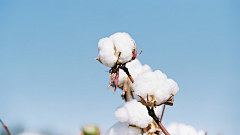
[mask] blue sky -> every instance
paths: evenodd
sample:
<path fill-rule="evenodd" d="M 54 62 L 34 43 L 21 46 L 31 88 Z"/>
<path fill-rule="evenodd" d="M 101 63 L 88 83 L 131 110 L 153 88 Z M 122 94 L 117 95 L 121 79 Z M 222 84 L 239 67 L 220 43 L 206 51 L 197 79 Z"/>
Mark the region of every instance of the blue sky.
<path fill-rule="evenodd" d="M 100 39 L 111 35 L 117 32 L 128 32 L 135 41 L 139 49 L 144 51 L 138 58 L 142 63 L 150 65 L 154 71 L 158 69 L 178 83 L 180 90 L 176 96 L 174 106 L 166 108 L 162 124 L 166 126 L 173 121 L 194 126 L 197 130 L 201 129 L 208 131 L 209 135 L 215 135 L 220 132 L 224 134 L 240 134 L 238 129 L 240 125 L 240 110 L 238 97 L 240 93 L 240 53 L 240 2 L 236 0 L 215 0 L 209 1 L 205 0 L 197 1 L 184 0 L 180 1 L 168 1 L 164 0 L 154 1 L 133 0 L 111 1 L 79 1 L 75 0 L 69 1 L 58 0 L 40 1 L 12 1 L 0 0 L 0 118 L 11 127 L 20 122 L 29 131 L 39 131 L 43 129 L 47 129 L 66 134 L 77 134 L 83 125 L 92 123 L 99 125 L 104 132 L 117 121 L 114 116 L 116 108 L 125 103 L 120 99 L 121 91 L 119 90 L 113 95 L 113 89 L 107 90 L 109 81 L 108 68 L 93 59 L 98 56 L 97 44 Z"/>

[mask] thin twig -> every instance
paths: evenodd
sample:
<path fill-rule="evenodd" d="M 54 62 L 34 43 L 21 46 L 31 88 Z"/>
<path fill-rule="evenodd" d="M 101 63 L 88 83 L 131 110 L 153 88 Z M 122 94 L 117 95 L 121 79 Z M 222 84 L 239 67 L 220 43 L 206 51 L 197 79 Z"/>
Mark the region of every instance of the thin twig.
<path fill-rule="evenodd" d="M 0 121 L 3 126 L 9 135 L 11 135 L 11 134 L 7 126 L 3 123 L 1 119 L 0 120 Z"/>
<path fill-rule="evenodd" d="M 164 104 L 161 116 L 160 120 L 160 124 L 161 123 L 165 109 L 165 104 Z"/>

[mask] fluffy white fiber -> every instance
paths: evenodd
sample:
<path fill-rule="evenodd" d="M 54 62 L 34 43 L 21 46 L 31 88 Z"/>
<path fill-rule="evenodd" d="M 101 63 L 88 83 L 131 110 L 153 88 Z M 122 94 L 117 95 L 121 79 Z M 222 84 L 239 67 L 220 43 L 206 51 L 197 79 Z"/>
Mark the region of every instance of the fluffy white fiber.
<path fill-rule="evenodd" d="M 148 126 L 148 124 L 152 123 L 153 120 L 148 114 L 147 108 L 139 102 L 136 101 L 138 100 L 133 100 L 129 102 L 126 102 L 123 106 L 117 107 L 119 108 L 115 111 L 115 115 L 116 119 L 117 119 L 122 122 L 127 122 L 131 124 L 135 125 L 139 127 L 144 128 Z M 155 114 L 158 116 L 160 116 L 161 112 L 161 107 L 159 106 L 160 107 L 155 108 Z"/>
<path fill-rule="evenodd" d="M 167 128 L 166 128 L 168 132 L 172 135 L 205 135 L 205 131 L 201 130 L 200 129 L 197 133 L 197 130 L 193 127 L 189 125 L 186 125 L 182 123 L 177 123 L 173 122 L 175 123 L 170 123 L 170 126 L 169 124 Z"/>
<path fill-rule="evenodd" d="M 159 70 L 157 70 L 153 72 L 144 72 L 136 78 L 134 83 L 133 86 L 133 90 L 135 91 L 134 95 L 138 101 L 140 101 L 140 97 L 139 99 L 138 95 L 144 98 L 145 100 L 147 97 L 147 95 L 154 95 L 156 99 L 156 104 L 160 104 L 165 102 L 170 98 L 171 94 L 174 95 L 179 91 L 179 88 L 176 82 L 171 79 L 168 79 L 166 75 Z"/>
<path fill-rule="evenodd" d="M 114 66 L 116 61 L 117 61 L 117 56 L 115 55 L 117 52 L 121 52 L 120 58 L 119 61 L 121 63 L 125 63 L 131 60 L 132 58 L 132 53 L 135 47 L 135 41 L 131 38 L 129 34 L 125 33 L 119 33 L 121 32 L 111 35 L 108 39 L 108 37 L 101 39 L 100 40 L 98 43 L 98 47 L 99 55 L 100 60 L 105 66 L 112 67 Z"/>
<path fill-rule="evenodd" d="M 141 131 L 139 128 L 133 127 L 130 126 L 129 128 L 128 125 L 129 127 L 129 123 L 127 122 L 118 122 L 115 124 L 109 129 L 108 130 L 105 135 L 138 135 L 142 132 Z"/>
<path fill-rule="evenodd" d="M 129 72 L 133 78 L 135 80 L 138 76 L 144 72 L 152 71 L 150 67 L 151 66 L 145 65 L 144 64 L 144 67 L 138 59 L 136 59 L 132 61 L 127 63 L 126 66 L 128 68 Z M 119 80 L 118 85 L 119 85 L 123 84 L 124 80 L 124 77 L 128 77 L 126 73 L 121 69 L 119 71 Z M 130 86 L 132 86 L 132 83 L 130 83 Z"/>

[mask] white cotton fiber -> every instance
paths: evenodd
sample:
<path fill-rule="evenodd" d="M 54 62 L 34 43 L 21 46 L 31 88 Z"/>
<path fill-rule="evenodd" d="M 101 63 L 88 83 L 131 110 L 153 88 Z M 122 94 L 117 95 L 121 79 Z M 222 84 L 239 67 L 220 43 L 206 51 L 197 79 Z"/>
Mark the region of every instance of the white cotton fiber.
<path fill-rule="evenodd" d="M 167 79 L 167 78 L 166 74 L 163 73 L 159 70 L 154 71 L 156 72 L 150 72 L 152 71 L 147 72 L 143 72 L 142 74 L 137 77 L 133 85 L 133 90 L 135 91 L 134 96 L 139 102 L 140 100 L 141 99 L 137 96 L 140 96 L 145 99 L 147 98 L 147 95 L 154 95 L 156 99 L 156 104 L 160 104 L 165 102 L 169 99 L 171 95 L 176 95 L 179 89 L 177 83 L 171 79 Z"/>
<path fill-rule="evenodd" d="M 117 60 L 117 52 L 121 52 L 120 58 L 119 61 L 121 63 L 125 63 L 131 60 L 132 58 L 132 53 L 135 48 L 135 41 L 126 33 L 120 33 L 120 32 L 114 34 L 108 38 L 108 37 L 99 40 L 98 44 L 99 58 L 100 60 L 105 66 L 112 67 L 114 66 Z"/>
<path fill-rule="evenodd" d="M 169 124 L 167 128 L 166 128 L 169 133 L 169 134 L 174 135 L 205 135 L 205 131 L 201 130 L 200 129 L 197 133 L 197 130 L 193 127 L 189 125 L 186 125 L 182 123 L 178 123 L 172 122 L 174 123 L 170 123 L 170 126 Z"/>
<path fill-rule="evenodd" d="M 109 128 L 111 129 L 108 129 L 105 135 L 137 135 L 141 134 L 141 129 L 134 127 L 129 126 L 129 123 L 127 122 L 118 122 L 111 127 Z"/>
<path fill-rule="evenodd" d="M 148 126 L 148 124 L 152 123 L 153 119 L 149 116 L 147 108 L 139 102 L 136 101 L 138 100 L 133 100 L 129 102 L 126 102 L 123 106 L 117 107 L 119 108 L 115 111 L 115 115 L 116 119 L 117 119 L 122 122 L 129 122 L 131 124 L 135 125 L 139 127 L 144 128 Z M 155 108 L 156 115 L 159 116 L 161 113 L 161 107 L 156 107 L 158 108 Z"/>

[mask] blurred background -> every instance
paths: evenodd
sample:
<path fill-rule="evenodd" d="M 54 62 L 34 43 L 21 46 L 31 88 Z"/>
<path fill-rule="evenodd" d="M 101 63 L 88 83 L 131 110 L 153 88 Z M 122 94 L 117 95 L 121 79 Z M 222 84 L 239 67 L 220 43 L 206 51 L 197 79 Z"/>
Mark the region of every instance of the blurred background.
<path fill-rule="evenodd" d="M 124 103 L 120 96 L 123 91 L 119 90 L 113 95 L 113 89 L 107 90 L 109 79 L 108 68 L 93 59 L 98 56 L 98 41 L 102 38 L 107 37 L 117 32 L 127 32 L 135 40 L 139 53 L 142 48 L 143 52 L 138 58 L 143 64 L 147 64 L 154 70 L 160 70 L 178 83 L 180 89 L 175 98 L 174 106 L 166 108 L 162 124 L 166 126 L 172 122 L 184 123 L 203 130 L 208 131 L 208 135 L 215 135 L 219 133 L 227 135 L 240 134 L 240 108 L 238 99 L 240 91 L 240 1 L 234 0 L 209 0 L 193 1 L 189 0 L 175 1 L 160 0 L 156 1 L 130 0 L 113 1 L 109 0 L 101 1 L 85 1 L 73 0 L 69 1 L 59 0 L 39 0 L 35 1 L 29 0 L 0 0 L 0 118 L 9 128 L 13 135 L 23 132 L 60 135 L 78 135 L 81 131 L 81 127 L 87 124 L 96 124 L 103 133 L 117 121 L 114 115 L 116 108 Z M 0 124 L 0 135 L 5 131 Z"/>

